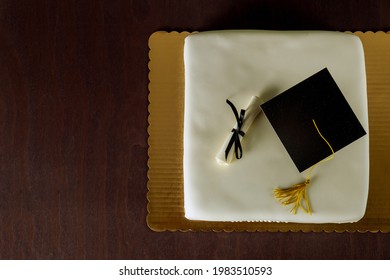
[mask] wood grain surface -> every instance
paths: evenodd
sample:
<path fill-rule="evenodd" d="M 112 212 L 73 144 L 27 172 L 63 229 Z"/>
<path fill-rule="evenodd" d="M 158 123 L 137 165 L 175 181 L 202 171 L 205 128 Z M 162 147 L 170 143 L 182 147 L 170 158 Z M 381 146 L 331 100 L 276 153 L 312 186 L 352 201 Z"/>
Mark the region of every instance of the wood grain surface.
<path fill-rule="evenodd" d="M 390 235 L 379 233 L 255 233 L 152 232 L 146 225 L 148 92 L 148 37 L 156 30 L 197 31 L 219 29 L 317 29 L 348 31 L 390 30 L 390 1 L 383 1 L 190 1 L 136 1 L 124 0 L 100 1 L 0 0 L 0 259 L 274 259 L 390 259 Z"/>

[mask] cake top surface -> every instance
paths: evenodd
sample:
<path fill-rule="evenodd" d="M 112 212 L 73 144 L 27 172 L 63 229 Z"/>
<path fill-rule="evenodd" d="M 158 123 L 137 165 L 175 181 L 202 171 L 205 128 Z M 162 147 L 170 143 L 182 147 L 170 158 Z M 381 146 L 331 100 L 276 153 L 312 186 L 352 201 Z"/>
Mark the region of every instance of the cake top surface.
<path fill-rule="evenodd" d="M 364 130 L 368 133 L 368 119 L 364 56 L 362 45 L 358 37 L 340 32 L 308 31 L 212 31 L 192 34 L 186 38 L 184 48 L 185 77 L 184 140 L 184 192 L 185 214 L 188 219 L 219 221 L 275 221 L 317 223 L 356 221 L 362 217 L 365 211 L 368 192 L 369 165 L 368 148 L 368 134 L 335 153 L 335 159 L 315 170 L 309 193 L 313 208 L 313 216 L 300 212 L 293 215 L 274 198 L 272 192 L 275 187 L 289 186 L 302 180 L 306 174 L 298 171 L 267 118 L 262 113 L 256 118 L 242 140 L 243 156 L 241 160 L 234 160 L 228 167 L 221 167 L 215 160 L 216 154 L 235 124 L 235 118 L 226 102 L 227 98 L 240 110 L 247 105 L 252 96 L 259 96 L 267 102 L 321 70 L 327 68 Z"/>

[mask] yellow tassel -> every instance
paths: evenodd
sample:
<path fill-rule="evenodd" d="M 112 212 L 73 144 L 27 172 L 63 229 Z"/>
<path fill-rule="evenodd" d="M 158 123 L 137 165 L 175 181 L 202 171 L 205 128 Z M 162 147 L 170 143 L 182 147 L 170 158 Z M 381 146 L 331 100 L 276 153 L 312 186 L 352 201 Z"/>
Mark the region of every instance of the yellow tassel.
<path fill-rule="evenodd" d="M 296 184 L 286 189 L 282 189 L 278 188 L 274 190 L 274 195 L 283 205 L 287 205 L 292 204 L 294 205 L 291 211 L 296 215 L 298 208 L 302 208 L 306 213 L 311 214 L 311 209 L 308 197 L 306 193 L 306 189 L 310 183 L 310 178 L 304 181 L 306 182 Z"/>
<path fill-rule="evenodd" d="M 291 210 L 295 215 L 300 207 L 307 213 L 311 215 L 312 211 L 308 197 L 306 193 L 307 188 L 310 184 L 311 173 L 315 167 L 319 164 L 330 160 L 334 158 L 334 151 L 330 144 L 324 137 L 319 130 L 313 118 L 313 123 L 317 131 L 320 136 L 326 143 L 329 147 L 332 153 L 332 155 L 322 160 L 311 167 L 305 181 L 303 183 L 299 183 L 285 189 L 276 188 L 274 191 L 274 196 L 284 205 L 288 205 L 293 204 L 293 208 Z"/>

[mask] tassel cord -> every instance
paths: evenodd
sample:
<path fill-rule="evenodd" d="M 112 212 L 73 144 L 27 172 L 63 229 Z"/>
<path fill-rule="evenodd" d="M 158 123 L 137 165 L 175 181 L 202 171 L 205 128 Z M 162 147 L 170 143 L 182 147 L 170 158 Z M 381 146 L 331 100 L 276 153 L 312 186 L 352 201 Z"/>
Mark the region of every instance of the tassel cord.
<path fill-rule="evenodd" d="M 310 181 L 311 175 L 314 168 L 318 165 L 324 162 L 326 162 L 331 160 L 334 158 L 334 154 L 335 154 L 333 149 L 329 142 L 327 141 L 320 131 L 314 119 L 312 119 L 314 125 L 318 133 L 322 139 L 323 139 L 330 149 L 332 153 L 330 156 L 320 161 L 311 167 L 307 176 L 306 177 L 306 182 L 308 179 L 310 183 Z"/>

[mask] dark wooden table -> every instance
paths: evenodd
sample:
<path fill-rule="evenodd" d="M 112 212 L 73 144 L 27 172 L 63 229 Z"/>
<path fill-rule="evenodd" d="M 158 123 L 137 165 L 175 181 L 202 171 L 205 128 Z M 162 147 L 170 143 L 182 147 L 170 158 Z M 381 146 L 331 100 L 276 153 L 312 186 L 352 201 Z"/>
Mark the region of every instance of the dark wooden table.
<path fill-rule="evenodd" d="M 0 259 L 198 259 L 311 259 L 390 259 L 390 234 L 370 233 L 210 233 L 153 232 L 146 226 L 148 91 L 148 36 L 156 30 L 198 31 L 214 29 L 290 29 L 361 30 L 390 30 L 390 1 L 242 1 L 129 1 L 70 0 L 64 1 L 38 0 L 34 1 L 0 0 Z"/>

